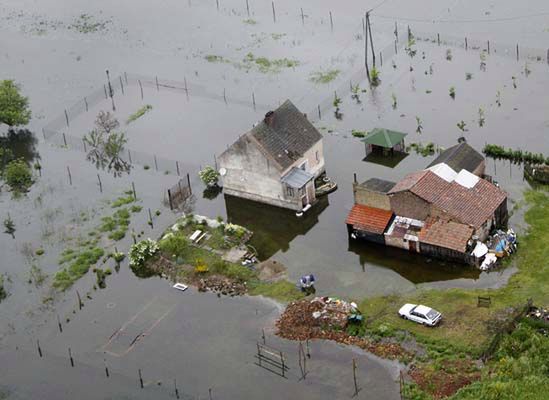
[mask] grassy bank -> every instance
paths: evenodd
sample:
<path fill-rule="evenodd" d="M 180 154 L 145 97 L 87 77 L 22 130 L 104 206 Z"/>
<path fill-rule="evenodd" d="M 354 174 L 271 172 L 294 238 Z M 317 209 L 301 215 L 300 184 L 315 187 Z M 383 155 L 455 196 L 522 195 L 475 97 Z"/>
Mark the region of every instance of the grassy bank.
<path fill-rule="evenodd" d="M 529 208 L 525 215 L 525 220 L 530 226 L 525 235 L 521 237 L 519 251 L 514 260 L 519 271 L 511 277 L 507 285 L 501 289 L 485 290 L 452 289 L 448 290 L 420 290 L 412 294 L 381 297 L 361 301 L 361 309 L 371 320 L 369 329 L 377 329 L 382 325 L 389 330 L 405 330 L 411 332 L 417 340 L 426 345 L 428 350 L 438 351 L 442 348 L 465 353 L 476 357 L 480 355 L 492 338 L 494 330 L 509 316 L 512 308 L 518 308 L 525 304 L 528 298 L 532 298 L 536 304 L 549 304 L 549 228 L 549 196 L 547 191 L 531 190 L 525 193 L 525 199 Z M 421 326 L 399 318 L 396 311 L 405 303 L 422 303 L 436 308 L 444 314 L 444 323 L 434 329 Z M 491 296 L 492 304 L 490 308 L 477 307 L 477 299 L 478 295 Z"/>

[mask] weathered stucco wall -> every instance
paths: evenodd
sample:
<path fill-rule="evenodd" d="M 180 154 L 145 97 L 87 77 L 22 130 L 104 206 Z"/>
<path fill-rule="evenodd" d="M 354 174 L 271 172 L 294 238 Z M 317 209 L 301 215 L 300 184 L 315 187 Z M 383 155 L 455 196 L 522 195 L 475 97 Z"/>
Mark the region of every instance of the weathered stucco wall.
<path fill-rule="evenodd" d="M 280 173 L 273 164 L 257 147 L 253 141 L 252 141 L 244 135 L 243 140 L 239 140 L 218 158 L 219 168 L 224 168 L 228 171 L 222 178 L 225 193 L 231 195 L 247 198 L 255 201 L 259 201 L 283 207 L 294 209 L 302 209 L 297 199 L 286 199 L 283 186 L 280 181 Z"/>
<path fill-rule="evenodd" d="M 391 210 L 391 206 L 389 196 L 386 194 L 370 190 L 364 187 L 359 184 L 353 184 L 354 200 L 356 204 L 364 205 L 381 209 L 387 210 Z"/>

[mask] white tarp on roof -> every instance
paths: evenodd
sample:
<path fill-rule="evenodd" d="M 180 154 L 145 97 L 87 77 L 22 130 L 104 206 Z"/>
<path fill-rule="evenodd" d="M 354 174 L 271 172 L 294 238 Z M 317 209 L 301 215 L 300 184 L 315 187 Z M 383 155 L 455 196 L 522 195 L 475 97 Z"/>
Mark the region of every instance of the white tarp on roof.
<path fill-rule="evenodd" d="M 473 188 L 478 182 L 480 178 L 477 176 L 464 169 L 462 169 L 457 175 L 456 179 L 455 177 L 455 182 L 469 189 Z"/>
<path fill-rule="evenodd" d="M 441 178 L 448 182 L 453 182 L 457 175 L 458 175 L 456 171 L 455 171 L 445 163 L 439 163 L 427 169 L 434 173 Z"/>

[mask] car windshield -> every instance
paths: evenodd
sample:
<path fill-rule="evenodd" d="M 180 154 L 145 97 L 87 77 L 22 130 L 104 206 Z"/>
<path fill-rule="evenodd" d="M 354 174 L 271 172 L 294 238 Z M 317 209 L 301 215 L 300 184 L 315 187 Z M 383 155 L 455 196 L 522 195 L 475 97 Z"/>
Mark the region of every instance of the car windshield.
<path fill-rule="evenodd" d="M 432 320 L 433 319 L 434 319 L 440 314 L 435 310 L 431 309 L 427 314 L 427 317 Z"/>

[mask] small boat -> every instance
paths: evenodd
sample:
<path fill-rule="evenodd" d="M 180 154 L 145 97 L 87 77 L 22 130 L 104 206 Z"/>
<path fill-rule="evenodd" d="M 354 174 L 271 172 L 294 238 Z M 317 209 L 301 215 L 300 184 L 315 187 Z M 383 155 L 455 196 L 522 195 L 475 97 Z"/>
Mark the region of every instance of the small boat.
<path fill-rule="evenodd" d="M 321 182 L 320 186 L 316 187 L 315 189 L 315 193 L 316 197 L 323 196 L 328 194 L 336 190 L 337 188 L 337 183 L 331 181 L 328 177 L 324 177 Z"/>

